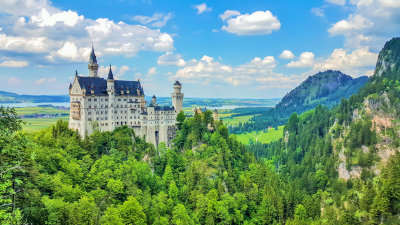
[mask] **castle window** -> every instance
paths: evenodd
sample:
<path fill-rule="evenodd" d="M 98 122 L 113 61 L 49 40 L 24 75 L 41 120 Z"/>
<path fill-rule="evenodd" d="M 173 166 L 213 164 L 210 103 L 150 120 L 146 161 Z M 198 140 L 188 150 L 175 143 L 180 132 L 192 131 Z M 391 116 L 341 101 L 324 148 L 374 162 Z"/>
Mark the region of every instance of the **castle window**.
<path fill-rule="evenodd" d="M 105 100 L 106 101 L 108 101 L 107 97 Z"/>
<path fill-rule="evenodd" d="M 93 119 L 89 118 L 88 117 L 88 121 L 91 121 Z"/>
<path fill-rule="evenodd" d="M 91 98 L 88 98 L 88 101 L 91 101 Z"/>
<path fill-rule="evenodd" d="M 91 115 L 91 112 L 88 112 L 88 115 Z"/>
<path fill-rule="evenodd" d="M 89 108 L 91 108 L 91 105 L 89 105 Z"/>
<path fill-rule="evenodd" d="M 118 101 L 121 101 L 121 99 L 118 99 Z"/>
<path fill-rule="evenodd" d="M 95 99 L 94 97 L 94 101 L 97 101 L 96 97 Z"/>
<path fill-rule="evenodd" d="M 127 101 L 127 99 L 124 99 L 124 101 Z"/>

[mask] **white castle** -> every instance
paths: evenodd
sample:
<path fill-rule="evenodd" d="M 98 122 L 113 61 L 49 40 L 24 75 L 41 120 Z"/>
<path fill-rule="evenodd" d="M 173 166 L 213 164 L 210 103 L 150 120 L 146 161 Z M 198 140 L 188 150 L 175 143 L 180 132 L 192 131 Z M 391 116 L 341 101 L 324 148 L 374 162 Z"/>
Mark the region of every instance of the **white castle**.
<path fill-rule="evenodd" d="M 176 116 L 182 110 L 182 106 L 184 94 L 181 91 L 182 86 L 177 80 L 173 85 L 174 91 L 171 95 L 172 99 L 172 106 L 158 106 L 157 101 L 154 95 L 150 104 L 146 107 L 145 94 L 139 80 L 135 81 L 115 80 L 110 66 L 107 80 L 98 76 L 98 67 L 96 56 L 93 47 L 90 57 L 88 66 L 89 72 L 89 76 L 79 76 L 76 71 L 74 82 L 69 86 L 70 106 L 69 128 L 77 130 L 82 137 L 92 134 L 95 130 L 104 131 L 111 131 L 120 126 L 125 125 L 134 129 L 135 134 L 141 137 L 145 137 L 146 141 L 152 143 L 157 147 L 159 143 L 164 142 L 168 145 L 175 135 L 176 131 Z"/>

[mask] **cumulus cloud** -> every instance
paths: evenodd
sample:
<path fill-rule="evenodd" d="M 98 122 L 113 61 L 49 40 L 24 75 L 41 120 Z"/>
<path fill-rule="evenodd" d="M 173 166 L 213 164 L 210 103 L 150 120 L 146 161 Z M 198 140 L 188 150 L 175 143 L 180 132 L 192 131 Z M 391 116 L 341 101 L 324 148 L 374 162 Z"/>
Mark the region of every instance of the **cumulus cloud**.
<path fill-rule="evenodd" d="M 201 3 L 203 4 L 195 5 L 191 6 L 196 9 L 197 9 L 197 14 L 201 14 L 205 12 L 209 12 L 213 9 L 210 7 L 208 7 L 206 3 Z"/>
<path fill-rule="evenodd" d="M 310 12 L 319 17 L 323 17 L 325 16 L 324 11 L 322 8 L 312 8 L 310 11 Z"/>
<path fill-rule="evenodd" d="M 345 73 L 355 76 L 366 75 L 371 75 L 371 69 L 376 63 L 378 55 L 377 53 L 370 52 L 368 46 L 363 48 L 359 49 L 349 52 L 343 49 L 337 49 L 333 50 L 332 54 L 326 59 L 316 63 L 312 68 L 316 71 L 320 71 L 332 69 L 335 70 L 340 70 Z"/>
<path fill-rule="evenodd" d="M 345 47 L 356 49 L 365 47 L 369 47 L 375 51 L 379 51 L 385 42 L 393 36 L 393 31 L 400 30 L 400 1 L 396 0 L 352 0 L 347 3 L 352 6 L 351 9 L 354 9 L 348 16 L 347 18 L 336 22 L 327 31 L 334 36 L 345 36 Z"/>
<path fill-rule="evenodd" d="M 138 15 L 133 17 L 132 20 L 137 21 L 145 25 L 148 25 L 152 27 L 156 27 L 161 28 L 159 27 L 164 27 L 168 21 L 169 20 L 173 17 L 173 14 L 171 13 L 166 13 L 168 14 L 162 13 L 154 13 L 153 16 L 148 16 Z"/>
<path fill-rule="evenodd" d="M 199 60 L 194 59 L 187 62 L 187 66 L 178 70 L 175 75 L 170 76 L 171 80 L 179 79 L 186 83 L 207 84 L 224 85 L 228 84 L 232 86 L 247 86 L 252 85 L 253 88 L 278 87 L 282 87 L 287 88 L 288 86 L 293 87 L 303 80 L 305 76 L 297 75 L 286 76 L 282 74 L 276 73 L 272 70 L 276 67 L 277 62 L 273 56 L 267 56 L 263 58 L 257 57 L 254 58 L 247 63 L 236 66 L 232 66 L 223 64 L 212 57 L 205 55 Z"/>
<path fill-rule="evenodd" d="M 158 65 L 169 66 L 185 66 L 186 64 L 185 60 L 184 60 L 180 54 L 175 54 L 172 52 L 166 52 L 165 54 L 160 56 L 157 61 Z"/>
<path fill-rule="evenodd" d="M 325 0 L 326 2 L 336 5 L 341 5 L 342 6 L 346 4 L 346 0 Z"/>
<path fill-rule="evenodd" d="M 287 64 L 287 67 L 292 68 L 299 68 L 312 67 L 314 63 L 314 54 L 311 52 L 302 52 L 300 56 L 298 60 L 299 61 L 292 61 Z"/>
<path fill-rule="evenodd" d="M 71 10 L 64 11 L 52 6 L 51 2 L 44 0 L 20 0 L 12 1 L 0 0 L 2 19 L 0 22 L 0 50 L 6 57 L 17 55 L 24 58 L 28 53 L 30 60 L 35 59 L 38 64 L 47 64 L 67 62 L 86 62 L 90 53 L 89 49 L 91 41 L 94 41 L 95 46 L 102 46 L 96 50 L 97 55 L 106 54 L 122 55 L 128 57 L 136 55 L 140 51 L 168 51 L 173 49 L 174 41 L 171 35 L 164 33 L 157 29 L 153 29 L 142 25 L 134 25 L 123 22 L 116 22 L 107 18 L 100 18 L 95 20 L 87 18 Z M 172 14 L 154 14 L 152 18 L 147 18 L 141 17 L 141 21 L 149 26 L 160 27 L 169 20 Z"/>
<path fill-rule="evenodd" d="M 8 60 L 7 60 L 0 63 L 0 67 L 25 67 L 29 65 L 29 62 L 25 61 Z"/>
<path fill-rule="evenodd" d="M 277 17 L 273 15 L 270 11 L 257 11 L 251 14 L 246 14 L 242 15 L 237 11 L 228 10 L 224 12 L 226 13 L 220 15 L 221 19 L 228 23 L 221 28 L 230 33 L 241 35 L 257 35 L 270 34 L 274 31 L 279 30 L 281 26 L 281 24 Z"/>
<path fill-rule="evenodd" d="M 147 76 L 152 76 L 156 74 L 157 72 L 157 68 L 155 67 L 153 67 L 149 69 L 147 73 Z"/>
<path fill-rule="evenodd" d="M 227 10 L 222 14 L 220 14 L 220 18 L 224 21 L 232 17 L 236 16 L 240 16 L 242 14 L 238 11 L 234 10 Z"/>
<path fill-rule="evenodd" d="M 112 65 L 111 67 L 114 77 L 114 79 L 120 79 L 126 72 L 130 71 L 130 68 L 128 66 L 124 65 L 120 67 L 115 66 L 117 65 Z M 108 75 L 110 66 L 100 66 L 98 70 L 98 75 L 101 77 L 106 78 Z"/>
<path fill-rule="evenodd" d="M 15 86 L 21 84 L 23 81 L 20 79 L 16 77 L 12 76 L 13 77 L 8 78 L 7 83 L 8 85 Z"/>
<path fill-rule="evenodd" d="M 292 59 L 294 58 L 294 54 L 289 50 L 284 50 L 279 56 L 279 58 L 286 59 Z"/>
<path fill-rule="evenodd" d="M 35 85 L 38 85 L 46 83 L 51 83 L 56 82 L 56 78 L 52 77 L 53 78 L 41 78 L 34 82 Z"/>

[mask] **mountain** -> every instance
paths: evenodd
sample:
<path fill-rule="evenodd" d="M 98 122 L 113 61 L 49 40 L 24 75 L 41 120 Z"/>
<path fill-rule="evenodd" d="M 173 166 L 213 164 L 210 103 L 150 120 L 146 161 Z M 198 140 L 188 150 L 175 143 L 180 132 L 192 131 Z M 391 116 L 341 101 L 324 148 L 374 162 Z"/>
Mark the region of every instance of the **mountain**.
<path fill-rule="evenodd" d="M 299 114 L 312 109 L 319 105 L 322 105 L 331 108 L 339 104 L 341 99 L 350 97 L 353 94 L 357 93 L 360 88 L 363 87 L 368 80 L 368 77 L 364 76 L 357 78 L 353 78 L 338 71 L 329 70 L 324 72 L 320 72 L 310 77 L 283 97 L 281 101 L 272 109 L 253 117 L 250 121 L 234 127 L 232 126 L 229 127 L 230 132 L 235 133 L 249 132 L 255 130 L 263 130 L 270 126 L 274 126 L 274 127 L 285 124 L 292 113 L 297 113 Z"/>
<path fill-rule="evenodd" d="M 394 38 L 387 42 L 379 54 L 374 74 L 362 88 L 348 99 L 343 99 L 340 104 L 332 109 L 321 106 L 300 115 L 294 114 L 290 117 L 284 129 L 284 136 L 282 140 L 265 145 L 255 144 L 248 149 L 264 160 L 271 163 L 283 178 L 298 184 L 298 191 L 305 193 L 309 196 L 301 204 L 301 209 L 318 224 L 399 224 L 400 206 L 400 38 Z M 303 224 L 313 224 L 309 221 Z M 292 221 L 296 222 L 296 215 Z M 313 208 L 312 204 L 318 205 Z"/>
<path fill-rule="evenodd" d="M 32 102 L 69 102 L 69 96 L 67 95 L 21 95 L 14 93 L 2 91 L 0 91 L 0 103 L 11 103 Z"/>
<path fill-rule="evenodd" d="M 275 106 L 276 110 L 279 114 L 289 116 L 294 112 L 301 113 L 316 107 L 318 105 L 322 105 L 330 107 L 335 106 L 340 103 L 341 98 L 349 98 L 352 94 L 357 93 L 360 87 L 364 86 L 369 77 L 363 76 L 355 79 L 338 71 L 327 70 L 329 71 L 321 72 L 311 76 L 297 87 L 284 96 L 280 102 Z"/>
<path fill-rule="evenodd" d="M 389 41 L 380 54 L 374 76 L 358 92 L 331 109 L 321 105 L 300 115 L 292 114 L 285 126 L 283 139 L 267 144 L 256 144 L 245 148 L 221 121 L 213 121 L 211 110 L 186 118 L 183 113 L 177 117 L 178 127 L 173 147 L 160 144 L 157 148 L 134 135 L 134 130 L 123 125 L 110 132 L 96 132 L 82 140 L 77 132 L 68 128 L 68 122 L 60 120 L 53 126 L 34 133 L 20 132 L 20 122 L 12 109 L 0 108 L 0 206 L 0 224 L 214 224 L 285 224 L 289 225 L 324 224 L 399 224 L 400 201 L 400 60 L 393 51 L 400 45 L 400 37 Z"/>

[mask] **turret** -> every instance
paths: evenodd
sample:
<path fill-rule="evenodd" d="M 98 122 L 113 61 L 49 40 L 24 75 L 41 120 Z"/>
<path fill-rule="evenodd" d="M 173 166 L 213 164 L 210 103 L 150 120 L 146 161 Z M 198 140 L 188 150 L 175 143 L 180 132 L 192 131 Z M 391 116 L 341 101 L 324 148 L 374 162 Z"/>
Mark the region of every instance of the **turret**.
<path fill-rule="evenodd" d="M 113 113 L 114 115 L 114 100 L 115 94 L 114 79 L 111 67 L 111 65 L 110 63 L 109 74 L 108 72 L 107 83 L 108 102 L 108 126 L 109 130 L 113 130 L 115 127 Z"/>
<path fill-rule="evenodd" d="M 214 121 L 218 121 L 218 111 L 216 108 L 213 112 L 213 117 Z"/>
<path fill-rule="evenodd" d="M 182 86 L 180 82 L 177 80 L 173 85 L 174 91 L 175 92 L 171 94 L 172 100 L 172 104 L 174 107 L 176 112 L 178 113 L 182 110 L 183 106 L 183 101 L 184 95 L 181 91 Z"/>
<path fill-rule="evenodd" d="M 157 106 L 157 100 L 155 95 L 153 95 L 151 103 L 153 106 Z"/>
<path fill-rule="evenodd" d="M 93 44 L 92 46 L 92 50 L 90 55 L 88 67 L 89 71 L 89 76 L 92 77 L 98 77 L 98 67 L 99 67 L 97 63 L 97 59 L 94 51 Z"/>

